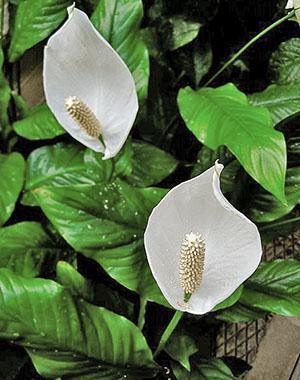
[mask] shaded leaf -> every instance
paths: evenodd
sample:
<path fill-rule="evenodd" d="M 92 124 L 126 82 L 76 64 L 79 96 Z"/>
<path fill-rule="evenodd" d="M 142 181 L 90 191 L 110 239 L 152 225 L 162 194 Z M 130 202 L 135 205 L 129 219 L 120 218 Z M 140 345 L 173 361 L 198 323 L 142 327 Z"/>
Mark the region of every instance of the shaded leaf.
<path fill-rule="evenodd" d="M 236 303 L 240 298 L 242 294 L 243 290 L 243 285 L 240 285 L 229 297 L 217 305 L 216 305 L 212 311 L 217 311 L 222 309 L 226 309 L 230 307 Z"/>
<path fill-rule="evenodd" d="M 287 41 L 282 42 L 277 50 L 272 55 L 270 59 L 270 65 L 269 69 L 273 77 L 273 81 L 279 84 L 289 84 L 293 85 L 300 82 L 300 42 L 299 38 L 292 38 Z"/>
<path fill-rule="evenodd" d="M 271 114 L 274 124 L 277 124 L 283 120 L 299 112 L 300 112 L 300 84 L 293 84 L 281 85 L 273 84 L 266 88 L 264 91 L 250 95 L 249 97 L 250 103 L 256 106 L 262 106 L 268 108 Z"/>
<path fill-rule="evenodd" d="M 4 224 L 9 218 L 14 210 L 16 202 L 23 187 L 25 167 L 25 162 L 23 156 L 19 153 L 13 153 L 5 155 L 0 155 L 0 171 L 1 175 L 0 180 L 0 225 Z"/>
<path fill-rule="evenodd" d="M 197 360 L 197 361 L 193 366 L 191 372 L 186 371 L 184 368 L 177 364 L 172 364 L 172 368 L 177 380 L 232 380 L 236 379 L 229 368 L 226 366 L 222 360 L 216 358 L 204 359 L 205 358 Z"/>
<path fill-rule="evenodd" d="M 127 178 L 129 182 L 140 187 L 145 187 L 157 184 L 172 173 L 176 169 L 177 165 L 176 161 L 171 155 L 156 147 L 150 144 L 138 142 L 140 143 L 134 142 L 132 146 L 133 148 L 133 152 L 132 171 L 129 177 Z"/>
<path fill-rule="evenodd" d="M 239 302 L 237 302 L 237 303 L 230 307 L 226 309 L 220 310 L 218 312 L 214 317 L 218 319 L 229 323 L 233 323 L 250 322 L 258 319 L 263 318 L 266 316 L 266 312 L 262 311 L 262 310 L 243 305 Z"/>
<path fill-rule="evenodd" d="M 166 345 L 164 349 L 168 354 L 171 358 L 179 362 L 186 370 L 190 371 L 190 363 L 189 359 L 192 355 L 198 351 L 198 348 L 193 338 L 184 332 L 180 331 L 173 332 Z"/>
<path fill-rule="evenodd" d="M 34 277 L 46 272 L 48 273 L 52 270 L 53 272 L 57 260 L 64 258 L 66 259 L 71 256 L 71 252 L 66 248 L 60 246 L 49 237 L 39 223 L 33 222 L 20 222 L 0 229 L 0 267 L 5 267 L 12 270 L 17 273 L 27 277 Z"/>
<path fill-rule="evenodd" d="M 131 320 L 133 320 L 134 313 L 133 304 L 125 299 L 117 292 L 112 290 L 105 285 L 96 283 L 83 277 L 75 268 L 65 261 L 59 261 L 57 265 L 57 281 L 70 291 L 74 296 L 80 296 L 85 300 L 98 306 L 102 306 L 109 310 L 110 310 Z"/>
<path fill-rule="evenodd" d="M 240 300 L 240 302 L 244 305 L 257 308 L 269 312 L 285 316 L 300 316 L 300 261 L 294 260 L 279 260 L 261 264 L 256 271 L 245 284 L 244 290 Z"/>

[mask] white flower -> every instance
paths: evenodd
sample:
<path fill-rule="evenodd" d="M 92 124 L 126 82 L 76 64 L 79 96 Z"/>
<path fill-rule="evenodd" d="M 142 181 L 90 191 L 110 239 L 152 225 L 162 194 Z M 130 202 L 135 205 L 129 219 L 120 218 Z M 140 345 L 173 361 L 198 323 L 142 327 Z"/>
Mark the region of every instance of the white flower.
<path fill-rule="evenodd" d="M 297 21 L 300 25 L 300 0 L 288 0 L 287 4 L 286 5 L 286 9 L 294 9 L 295 11 L 295 18 L 294 16 L 291 20 Z"/>
<path fill-rule="evenodd" d="M 287 4 L 286 5 L 286 9 L 290 9 L 294 8 L 294 0 L 288 0 Z"/>
<path fill-rule="evenodd" d="M 47 103 L 61 125 L 78 141 L 97 152 L 104 152 L 104 159 L 111 158 L 117 154 L 126 140 L 135 119 L 138 108 L 138 103 L 134 80 L 129 70 L 120 57 L 103 37 L 96 30 L 85 13 L 73 7 L 68 8 L 69 18 L 64 24 L 49 40 L 44 53 L 44 86 Z"/>
<path fill-rule="evenodd" d="M 211 311 L 214 307 L 232 294 L 255 270 L 260 262 L 262 251 L 260 236 L 255 225 L 228 202 L 221 192 L 219 177 L 224 166 L 216 162 L 215 166 L 198 176 L 177 186 L 169 192 L 153 210 L 148 222 L 144 239 L 147 256 L 153 275 L 166 299 L 176 309 L 196 314 L 203 314 Z"/>

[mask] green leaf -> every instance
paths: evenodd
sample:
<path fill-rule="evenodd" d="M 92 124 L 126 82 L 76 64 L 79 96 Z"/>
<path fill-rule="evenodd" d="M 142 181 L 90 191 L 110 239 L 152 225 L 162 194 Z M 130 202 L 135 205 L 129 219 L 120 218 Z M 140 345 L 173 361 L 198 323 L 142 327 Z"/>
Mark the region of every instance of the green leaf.
<path fill-rule="evenodd" d="M 70 0 L 20 0 L 17 9 L 12 36 L 11 42 L 8 53 L 10 62 L 15 62 L 24 52 L 49 36 L 61 23 L 64 19 L 67 13 L 67 7 L 73 2 Z"/>
<path fill-rule="evenodd" d="M 293 85 L 300 82 L 300 42 L 299 38 L 293 38 L 286 41 L 282 42 L 279 46 L 278 50 L 273 53 L 270 60 L 269 68 L 272 74 L 274 82 L 281 85 L 289 84 Z"/>
<path fill-rule="evenodd" d="M 273 221 L 278 219 L 292 211 L 297 204 L 300 203 L 300 167 L 295 167 L 287 169 L 286 177 L 285 190 L 287 204 L 285 205 L 280 202 L 274 197 L 270 194 L 261 189 L 255 192 L 250 204 L 251 205 L 249 210 L 248 215 L 250 219 L 257 223 L 264 223 Z"/>
<path fill-rule="evenodd" d="M 168 354 L 171 358 L 179 362 L 186 370 L 190 371 L 190 363 L 189 359 L 192 355 L 198 351 L 198 348 L 193 338 L 182 331 L 173 332 L 166 345 L 164 349 Z"/>
<path fill-rule="evenodd" d="M 38 203 L 44 212 L 62 236 L 74 249 L 95 260 L 104 268 L 108 274 L 124 286 L 138 293 L 145 298 L 160 303 L 167 304 L 153 278 L 146 259 L 143 244 L 143 234 L 150 212 L 166 192 L 166 190 L 153 188 L 143 189 L 135 188 L 118 179 L 111 183 L 99 185 L 77 185 L 54 187 L 42 187 L 34 190 L 34 194 Z"/>
<path fill-rule="evenodd" d="M 9 219 L 11 215 L 14 210 L 16 202 L 22 189 L 24 180 L 25 164 L 24 158 L 21 154 L 17 153 L 10 153 L 12 154 L 2 155 L 0 153 L 0 171 L 1 175 L 0 180 L 0 225 L 2 225 Z"/>
<path fill-rule="evenodd" d="M 27 277 L 34 277 L 46 272 L 47 273 L 54 269 L 57 260 L 64 258 L 65 259 L 69 258 L 70 252 L 66 248 L 60 246 L 48 236 L 40 224 L 35 222 L 22 222 L 6 227 L 0 229 L 0 267 L 5 267 L 10 269 L 17 273 Z"/>
<path fill-rule="evenodd" d="M 243 290 L 243 285 L 240 285 L 229 297 L 217 305 L 216 305 L 212 311 L 217 311 L 221 309 L 225 309 L 230 307 L 236 303 L 240 298 L 242 294 Z"/>
<path fill-rule="evenodd" d="M 249 105 L 246 96 L 231 83 L 218 88 L 205 88 L 195 91 L 189 87 L 179 90 L 178 101 L 180 112 L 187 126 L 202 143 L 214 150 L 221 145 L 226 145 L 231 152 L 235 155 L 245 169 L 260 185 L 273 194 L 285 204 L 284 182 L 286 167 L 286 147 L 283 134 L 273 129 L 272 121 L 268 109 Z"/>
<path fill-rule="evenodd" d="M 38 279 L 30 279 L 16 275 L 8 270 L 0 269 L 0 335 L 1 339 L 7 339 L 25 347 L 39 373 L 45 377 L 60 377 L 65 376 L 71 379 L 121 379 L 125 376 L 134 379 L 152 377 L 156 371 L 156 366 L 153 361 L 151 352 L 143 335 L 135 325 L 123 317 L 102 308 L 91 305 L 80 298 L 74 297 L 62 286 L 50 280 Z"/>
<path fill-rule="evenodd" d="M 177 166 L 177 162 L 172 156 L 160 149 L 150 144 L 144 143 L 140 143 L 134 142 L 132 146 L 133 148 L 133 152 L 132 171 L 130 175 L 127 179 L 130 183 L 140 187 L 145 187 L 157 184 L 167 177 L 175 170 Z"/>
<path fill-rule="evenodd" d="M 244 290 L 240 302 L 244 305 L 257 308 L 269 312 L 285 316 L 300 316 L 300 262 L 296 260 L 275 260 L 274 262 L 262 263 L 256 271 L 245 284 Z"/>
<path fill-rule="evenodd" d="M 143 100 L 147 97 L 148 89 L 148 82 L 150 70 L 149 67 L 149 56 L 147 48 L 139 33 L 139 28 L 143 15 L 143 4 L 141 0 L 101 0 L 91 17 L 91 20 L 96 28 L 120 55 L 129 68 L 134 78 L 139 100 Z"/>
<path fill-rule="evenodd" d="M 243 305 L 239 302 L 237 302 L 237 303 L 230 307 L 226 309 L 220 310 L 214 317 L 218 319 L 229 323 L 235 323 L 250 322 L 258 319 L 263 318 L 267 315 L 266 314 L 263 310 L 253 308 Z"/>
<path fill-rule="evenodd" d="M 197 22 L 189 21 L 191 20 L 187 20 L 182 16 L 178 15 L 169 18 L 166 20 L 167 26 L 166 24 L 165 28 L 171 28 L 171 32 L 170 36 L 165 43 L 168 49 L 172 51 L 177 49 L 189 43 L 194 40 L 197 36 L 199 32 L 201 24 Z"/>
<path fill-rule="evenodd" d="M 65 133 L 65 131 L 57 121 L 47 105 L 44 103 L 36 106 L 31 109 L 27 117 L 19 121 L 17 121 L 12 125 L 15 131 L 18 135 L 30 140 L 40 140 L 51 139 Z"/>
<path fill-rule="evenodd" d="M 133 304 L 128 301 L 124 298 L 116 291 L 114 291 L 102 284 L 92 282 L 84 277 L 71 265 L 64 261 L 59 261 L 57 264 L 57 281 L 70 291 L 74 296 L 80 296 L 85 300 L 98 306 L 102 306 L 110 310 L 131 320 L 133 320 L 134 314 Z"/>
<path fill-rule="evenodd" d="M 177 380 L 232 380 L 236 379 L 229 368 L 226 366 L 222 360 L 215 358 L 211 358 L 209 359 L 201 359 L 196 362 L 193 366 L 191 372 L 186 371 L 184 368 L 177 364 L 172 364 L 172 368 Z"/>
<path fill-rule="evenodd" d="M 261 92 L 250 95 L 249 98 L 250 103 L 255 106 L 261 106 L 265 107 L 270 111 L 274 124 L 277 124 L 283 120 L 299 112 L 300 112 L 300 82 L 299 84 L 295 84 L 279 85 L 275 84 L 271 85 Z"/>

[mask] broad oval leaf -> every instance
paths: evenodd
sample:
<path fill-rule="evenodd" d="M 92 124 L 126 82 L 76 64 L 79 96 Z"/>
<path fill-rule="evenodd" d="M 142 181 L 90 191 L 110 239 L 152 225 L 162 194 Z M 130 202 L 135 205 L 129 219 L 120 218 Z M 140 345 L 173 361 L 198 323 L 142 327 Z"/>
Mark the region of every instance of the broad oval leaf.
<path fill-rule="evenodd" d="M 20 136 L 30 140 L 40 140 L 51 139 L 65 133 L 65 131 L 57 121 L 47 105 L 46 104 L 42 104 L 32 108 L 29 113 L 28 116 L 21 120 L 14 123 L 13 127 L 16 133 Z"/>
<path fill-rule="evenodd" d="M 20 222 L 0 229 L 0 267 L 5 267 L 12 270 L 17 273 L 27 277 L 34 277 L 46 272 L 53 271 L 57 260 L 62 259 L 66 259 L 72 256 L 70 249 L 61 246 L 56 242 L 52 240 L 39 223 L 33 222 Z"/>
<path fill-rule="evenodd" d="M 25 347 L 39 373 L 45 377 L 57 377 L 66 376 L 71 379 L 121 379 L 128 376 L 135 379 L 152 377 L 156 371 L 156 366 L 153 360 L 151 351 L 144 337 L 140 331 L 133 323 L 122 317 L 101 307 L 97 307 L 85 302 L 82 298 L 74 297 L 62 286 L 50 280 L 40 279 L 30 279 L 17 275 L 7 269 L 0 269 L 0 338 L 7 339 Z"/>
<path fill-rule="evenodd" d="M 139 100 L 143 100 L 147 97 L 149 73 L 149 56 L 147 48 L 139 33 L 139 28 L 143 15 L 143 4 L 141 0 L 101 0 L 91 17 L 91 20 L 96 28 L 102 35 L 120 55 L 129 68 L 134 78 Z"/>
<path fill-rule="evenodd" d="M 285 316 L 300 316 L 300 261 L 296 260 L 283 260 L 279 259 L 272 262 L 262 263 L 257 270 L 245 284 L 244 290 L 240 299 L 240 302 L 244 305 L 257 308 L 261 310 L 266 311 Z"/>
<path fill-rule="evenodd" d="M 67 13 L 67 7 L 72 4 L 72 0 L 20 0 L 17 7 L 16 16 L 12 33 L 11 43 L 9 49 L 9 56 L 10 62 L 14 62 L 27 50 L 46 38 L 58 27 L 65 17 Z"/>
<path fill-rule="evenodd" d="M 10 154 L 4 155 L 0 155 L 0 171 L 1 175 L 0 180 L 0 225 L 2 225 L 8 220 L 12 213 L 15 207 L 15 205 L 23 186 L 25 170 L 25 163 L 24 159 L 22 155 L 14 152 Z"/>
<path fill-rule="evenodd" d="M 201 142 L 213 150 L 224 144 L 237 158 L 245 169 L 260 185 L 273 194 L 281 201 L 285 203 L 284 184 L 286 165 L 286 146 L 283 134 L 273 129 L 272 121 L 269 112 L 266 108 L 256 107 L 249 105 L 246 96 L 231 83 L 215 89 L 205 88 L 195 91 L 188 87 L 179 90 L 178 101 L 180 112 L 187 126 Z"/>

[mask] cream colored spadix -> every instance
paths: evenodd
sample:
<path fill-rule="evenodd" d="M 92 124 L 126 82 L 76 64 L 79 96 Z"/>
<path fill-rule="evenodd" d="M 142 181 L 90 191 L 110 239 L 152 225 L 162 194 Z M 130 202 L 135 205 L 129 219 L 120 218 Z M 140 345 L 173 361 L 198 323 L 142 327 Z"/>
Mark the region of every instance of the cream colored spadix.
<path fill-rule="evenodd" d="M 184 291 L 184 301 L 187 302 L 191 295 L 198 289 L 200 285 L 202 280 L 202 276 L 204 268 L 205 250 L 205 243 L 203 239 L 200 234 L 191 232 L 191 233 L 185 235 L 181 246 L 180 255 L 180 259 L 179 270 L 181 286 Z"/>
<path fill-rule="evenodd" d="M 145 233 L 144 240 L 148 261 L 154 277 L 168 302 L 176 309 L 196 314 L 204 314 L 210 311 L 219 303 L 223 301 L 233 293 L 255 270 L 260 262 L 262 251 L 260 237 L 256 226 L 245 216 L 233 207 L 223 195 L 220 189 L 220 175 L 224 165 L 217 164 L 200 175 L 173 188 L 153 210 L 149 218 Z"/>
<path fill-rule="evenodd" d="M 116 52 L 94 27 L 85 13 L 73 7 L 68 8 L 69 17 L 62 27 L 50 38 L 44 52 L 44 71 L 43 76 L 46 101 L 57 119 L 67 132 L 80 142 L 95 151 L 104 153 L 104 159 L 114 157 L 122 147 L 134 122 L 138 109 L 138 101 L 133 77 L 124 62 Z"/>

